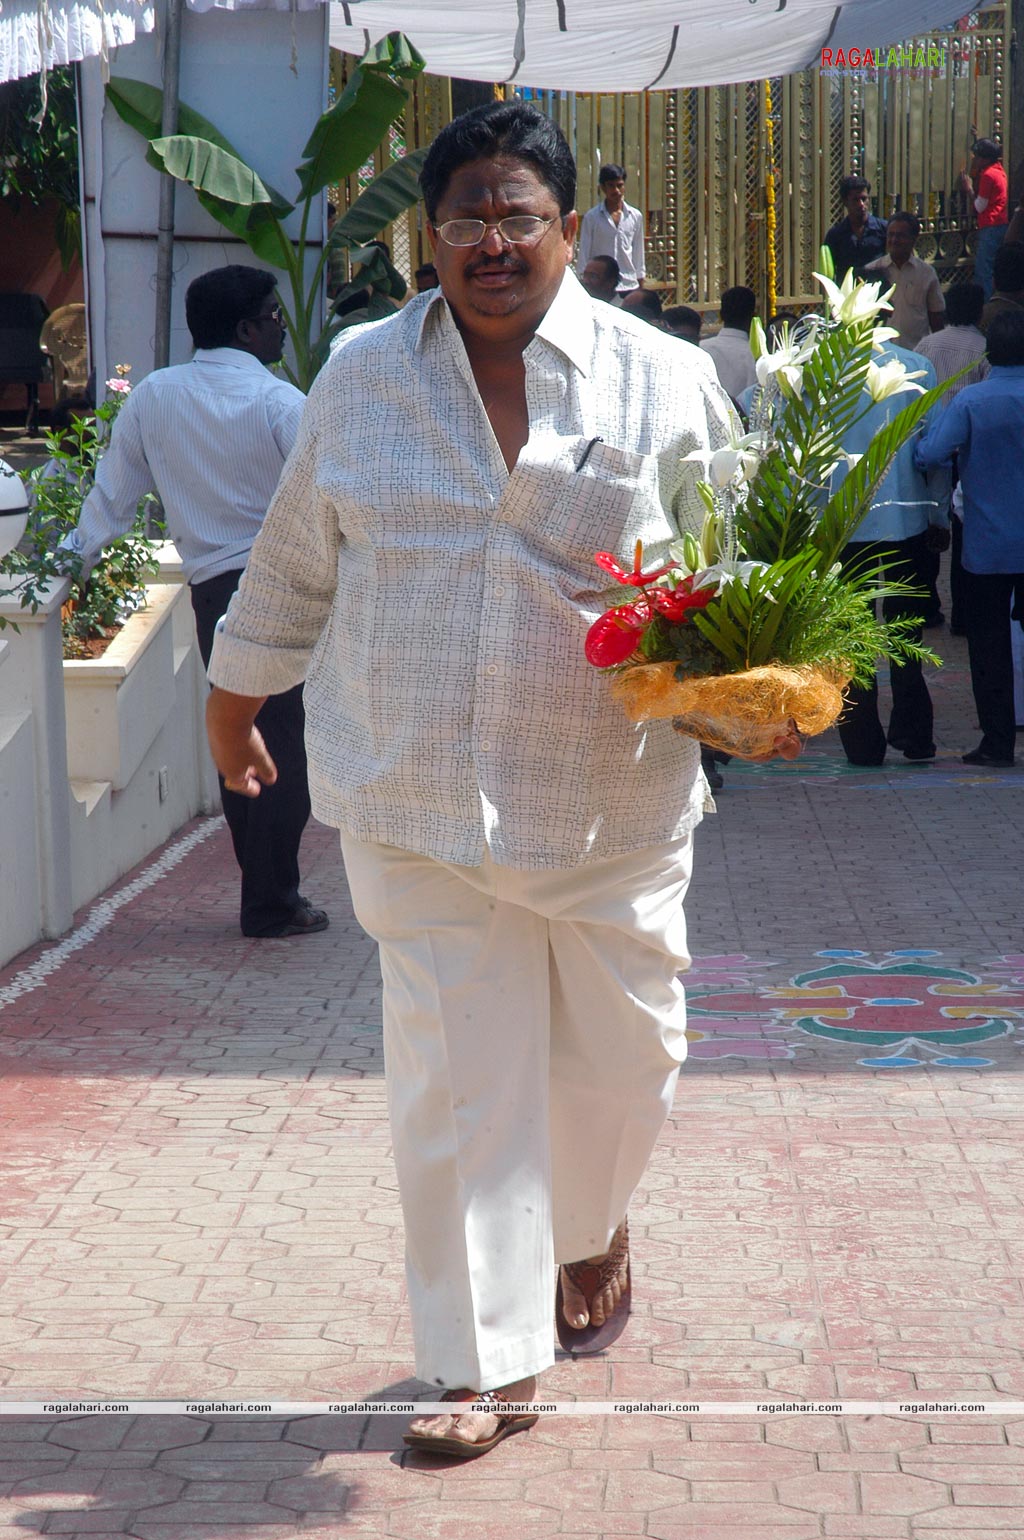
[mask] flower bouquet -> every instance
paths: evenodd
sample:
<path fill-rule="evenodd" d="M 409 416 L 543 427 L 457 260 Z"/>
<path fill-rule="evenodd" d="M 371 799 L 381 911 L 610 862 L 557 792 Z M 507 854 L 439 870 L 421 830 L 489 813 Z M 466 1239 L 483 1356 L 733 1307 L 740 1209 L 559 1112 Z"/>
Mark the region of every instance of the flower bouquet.
<path fill-rule="evenodd" d="M 702 529 L 668 545 L 668 560 L 646 572 L 639 542 L 629 571 L 607 552 L 596 553 L 597 564 L 634 593 L 628 602 L 615 604 L 592 624 L 585 642 L 586 657 L 598 668 L 615 670 L 614 691 L 633 722 L 672 717 L 677 729 L 713 748 L 753 759 L 770 753 L 775 739 L 794 726 L 804 736 L 823 732 L 841 716 L 844 690 L 851 681 L 869 684 L 879 658 L 938 660 L 917 642 L 918 620 L 877 620 L 875 600 L 914 591 L 887 578 L 883 559 L 842 566 L 839 557 L 865 516 L 892 461 L 946 387 L 925 391 L 897 359 L 878 365 L 874 356 L 896 333 L 878 320 L 890 304 L 878 286 L 816 274 L 827 294 L 827 313 L 782 326 L 770 347 L 757 319 L 750 332 L 757 376 L 747 433 L 702 459 L 708 476 L 697 486 L 706 509 Z M 846 454 L 843 446 L 851 428 L 880 402 L 905 391 L 914 398 L 875 435 L 864 455 Z"/>

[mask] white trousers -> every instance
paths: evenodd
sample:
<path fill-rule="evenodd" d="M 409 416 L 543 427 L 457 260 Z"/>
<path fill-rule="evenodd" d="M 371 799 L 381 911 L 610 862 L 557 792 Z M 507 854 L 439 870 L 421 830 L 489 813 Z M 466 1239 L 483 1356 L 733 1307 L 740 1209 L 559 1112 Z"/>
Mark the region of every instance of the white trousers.
<path fill-rule="evenodd" d="M 342 847 L 356 916 L 380 947 L 388 1102 L 406 1237 L 406 1270 L 419 1377 L 440 1386 L 492 1389 L 539 1372 L 553 1362 L 555 1264 L 604 1253 L 631 1200 L 669 1110 L 686 1045 L 684 993 L 676 973 L 689 964 L 682 904 L 692 869 L 692 836 L 573 870 L 525 871 L 498 866 L 487 857 L 479 868 L 450 864 L 342 835 Z"/>

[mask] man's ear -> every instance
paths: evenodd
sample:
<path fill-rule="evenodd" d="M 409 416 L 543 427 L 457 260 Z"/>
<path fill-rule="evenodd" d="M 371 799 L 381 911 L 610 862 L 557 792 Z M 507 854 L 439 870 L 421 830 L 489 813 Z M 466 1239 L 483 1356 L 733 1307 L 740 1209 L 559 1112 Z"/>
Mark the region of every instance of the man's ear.
<path fill-rule="evenodd" d="M 579 219 L 576 211 L 572 211 L 563 219 L 563 238 L 568 248 L 568 261 L 572 260 L 574 253 L 574 247 L 578 232 Z"/>
<path fill-rule="evenodd" d="M 426 224 L 426 228 L 427 236 L 432 254 L 436 254 L 438 247 L 439 238 L 434 225 L 429 219 Z"/>

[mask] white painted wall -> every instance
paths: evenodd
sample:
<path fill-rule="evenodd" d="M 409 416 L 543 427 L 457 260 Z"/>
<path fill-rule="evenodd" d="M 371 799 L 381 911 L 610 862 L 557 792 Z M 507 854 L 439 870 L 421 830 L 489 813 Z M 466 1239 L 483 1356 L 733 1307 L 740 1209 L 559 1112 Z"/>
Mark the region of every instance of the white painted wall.
<path fill-rule="evenodd" d="M 254 168 L 289 199 L 297 193 L 296 169 L 313 124 L 326 105 L 328 61 L 326 4 L 311 11 L 213 10 L 201 15 L 186 8 L 182 20 L 181 99 L 215 124 Z M 92 363 L 101 386 L 117 364 L 130 363 L 134 382 L 152 369 L 155 307 L 156 235 L 160 175 L 145 162 L 145 142 L 105 104 L 100 61 L 91 58 L 80 67 L 84 238 Z M 190 280 L 209 269 L 232 262 L 265 267 L 243 243 L 235 241 L 203 210 L 189 187 L 177 184 L 171 363 L 186 362 L 192 348 L 184 317 L 184 295 Z M 157 32 L 111 54 L 110 73 L 160 85 L 163 5 L 159 3 Z M 322 228 L 322 209 L 310 226 L 315 235 Z M 298 234 L 298 219 L 293 215 L 289 233 Z"/>
<path fill-rule="evenodd" d="M 19 634 L 7 629 L 0 640 L 0 965 L 41 938 L 57 937 L 70 928 L 74 914 L 198 814 L 219 812 L 219 789 L 203 731 L 207 685 L 198 650 L 188 593 L 180 582 L 180 565 L 172 548 L 162 574 L 166 581 L 152 589 L 150 606 L 132 619 L 103 658 L 95 662 L 61 663 L 60 605 L 69 584 L 63 579 L 33 618 L 10 600 L 0 601 L 0 613 L 19 624 Z"/>

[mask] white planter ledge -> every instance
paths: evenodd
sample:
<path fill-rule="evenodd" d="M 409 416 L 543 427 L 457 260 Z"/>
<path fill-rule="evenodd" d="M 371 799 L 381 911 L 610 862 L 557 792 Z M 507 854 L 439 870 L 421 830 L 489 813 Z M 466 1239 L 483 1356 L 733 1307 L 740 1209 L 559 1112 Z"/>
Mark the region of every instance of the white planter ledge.
<path fill-rule="evenodd" d="M 186 597 L 178 586 L 160 584 L 147 588 L 147 606 L 133 614 L 99 659 L 65 660 L 63 667 L 66 720 L 68 774 L 73 782 L 106 782 L 115 790 L 122 790 L 136 773 L 173 707 L 175 694 L 175 657 L 172 609 Z"/>

